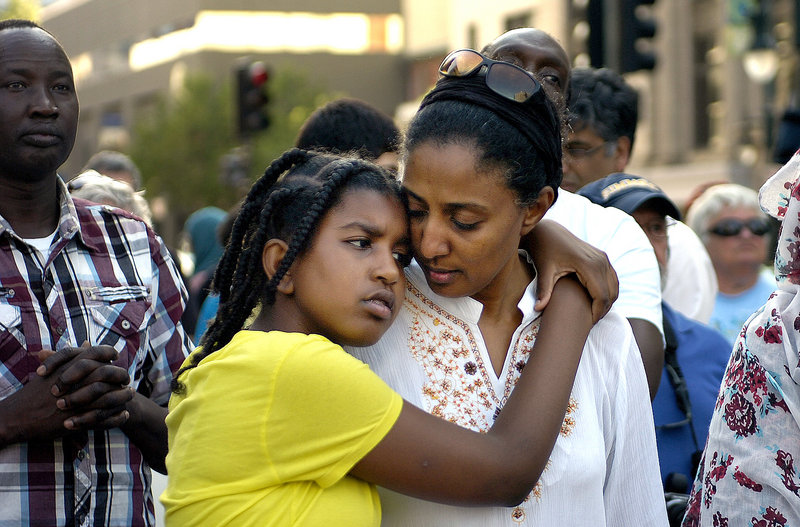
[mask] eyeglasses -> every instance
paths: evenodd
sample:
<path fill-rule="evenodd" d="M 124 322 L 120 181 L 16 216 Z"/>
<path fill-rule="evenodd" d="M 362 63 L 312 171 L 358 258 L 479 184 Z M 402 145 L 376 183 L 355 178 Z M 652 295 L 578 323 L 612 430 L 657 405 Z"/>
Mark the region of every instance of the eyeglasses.
<path fill-rule="evenodd" d="M 486 85 L 494 92 L 510 100 L 521 103 L 526 101 L 540 91 L 541 85 L 529 72 L 515 65 L 505 62 L 492 60 L 471 49 L 461 49 L 450 53 L 440 65 L 439 72 L 442 76 L 454 78 L 471 76 L 484 71 Z"/>
<path fill-rule="evenodd" d="M 668 234 L 668 228 L 676 224 L 676 220 L 670 217 L 665 217 L 664 221 L 654 221 L 650 223 L 640 225 L 648 237 L 660 239 L 666 238 Z"/>
<path fill-rule="evenodd" d="M 770 230 L 770 226 L 768 220 L 764 218 L 752 218 L 748 220 L 742 220 L 735 218 L 728 218 L 720 221 L 708 230 L 709 233 L 723 237 L 732 237 L 740 234 L 743 228 L 747 228 L 751 233 L 757 236 L 765 236 Z"/>
<path fill-rule="evenodd" d="M 611 141 L 607 141 L 593 147 L 589 148 L 582 148 L 572 147 L 568 145 L 564 147 L 563 154 L 573 159 L 581 159 L 586 158 L 590 156 L 602 148 L 614 143 Z"/>

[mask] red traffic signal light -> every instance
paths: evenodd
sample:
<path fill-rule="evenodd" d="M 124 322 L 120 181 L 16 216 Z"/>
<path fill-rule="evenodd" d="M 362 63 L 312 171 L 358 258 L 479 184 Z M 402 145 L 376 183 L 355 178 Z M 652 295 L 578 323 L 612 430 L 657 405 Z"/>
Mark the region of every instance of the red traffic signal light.
<path fill-rule="evenodd" d="M 250 77 L 250 81 L 253 86 L 260 87 L 268 81 L 269 77 L 269 71 L 264 63 L 260 61 L 257 61 L 250 64 L 248 71 Z"/>
<path fill-rule="evenodd" d="M 269 70 L 263 62 L 258 61 L 241 65 L 236 69 L 238 129 L 240 136 L 245 137 L 268 128 L 270 121 L 267 113 L 269 100 L 268 83 L 270 76 Z"/>

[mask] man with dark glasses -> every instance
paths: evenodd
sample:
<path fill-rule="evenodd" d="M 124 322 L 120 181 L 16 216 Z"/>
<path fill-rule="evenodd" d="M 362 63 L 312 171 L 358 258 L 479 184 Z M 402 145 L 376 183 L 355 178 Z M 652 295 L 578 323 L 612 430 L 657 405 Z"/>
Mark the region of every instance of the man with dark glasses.
<path fill-rule="evenodd" d="M 767 217 L 760 208 L 757 193 L 752 189 L 736 184 L 722 184 L 709 187 L 691 206 L 687 215 L 687 222 L 697 233 L 703 241 L 714 265 L 719 285 L 719 290 L 711 317 L 710 324 L 720 330 L 732 344 L 740 332 L 743 324 L 756 309 L 764 303 L 776 287 L 772 273 L 764 266 L 768 251 L 768 242 L 771 225 Z"/>
<path fill-rule="evenodd" d="M 616 210 L 599 207 L 580 196 L 571 193 L 561 188 L 555 203 L 544 216 L 561 224 L 581 239 L 606 252 L 618 276 L 620 288 L 615 308 L 627 318 L 630 323 L 640 350 L 647 375 L 651 398 L 655 396 L 661 376 L 664 346 L 662 324 L 660 283 L 658 265 L 651 246 L 639 227 L 629 216 Z M 536 76 L 551 98 L 561 105 L 571 76 L 569 58 L 561 46 L 546 32 L 534 28 L 520 28 L 505 33 L 486 46 L 482 52 L 491 59 L 505 61 L 520 67 Z"/>
<path fill-rule="evenodd" d="M 666 340 L 665 361 L 660 388 L 652 403 L 662 480 L 666 492 L 686 494 L 694 477 L 730 352 L 730 345 L 721 333 L 708 326 L 686 317 L 663 302 L 662 307 Z M 666 273 L 669 249 L 668 240 L 670 223 L 680 219 L 680 214 L 674 203 L 654 184 L 643 178 L 622 173 L 615 173 L 585 186 L 578 192 L 600 206 L 617 208 L 631 215 L 646 234 L 656 254 L 662 273 Z M 683 502 L 678 502 L 669 510 L 671 522 L 681 520 L 685 506 L 686 495 Z"/>
<path fill-rule="evenodd" d="M 561 98 L 560 102 L 563 103 L 570 77 L 570 60 L 564 49 L 550 35 L 543 31 L 535 28 L 519 28 L 507 32 L 500 36 L 483 48 L 482 53 L 493 60 L 498 60 L 514 64 L 536 76 L 544 86 L 549 87 Z"/>

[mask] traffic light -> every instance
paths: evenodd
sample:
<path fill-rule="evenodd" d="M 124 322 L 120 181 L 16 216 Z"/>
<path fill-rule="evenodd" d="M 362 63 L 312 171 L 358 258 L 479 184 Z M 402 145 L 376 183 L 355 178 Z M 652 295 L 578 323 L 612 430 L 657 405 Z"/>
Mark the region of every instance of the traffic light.
<path fill-rule="evenodd" d="M 268 85 L 270 73 L 264 62 L 256 61 L 238 66 L 236 70 L 237 96 L 238 120 L 238 130 L 241 137 L 248 137 L 254 133 L 268 128 L 270 121 L 267 111 L 269 100 Z"/>
<path fill-rule="evenodd" d="M 656 63 L 656 56 L 653 50 L 651 40 L 656 34 L 656 21 L 651 17 L 650 10 L 646 7 L 654 4 L 655 0 L 619 0 L 620 12 L 619 20 L 620 24 L 619 31 L 620 38 L 619 55 L 619 73 L 626 73 L 641 70 L 652 70 Z"/>
<path fill-rule="evenodd" d="M 604 6 L 602 0 L 589 0 L 586 9 L 586 19 L 589 29 L 589 34 L 587 38 L 587 49 L 590 65 L 595 68 L 600 68 L 605 65 L 604 26 Z"/>

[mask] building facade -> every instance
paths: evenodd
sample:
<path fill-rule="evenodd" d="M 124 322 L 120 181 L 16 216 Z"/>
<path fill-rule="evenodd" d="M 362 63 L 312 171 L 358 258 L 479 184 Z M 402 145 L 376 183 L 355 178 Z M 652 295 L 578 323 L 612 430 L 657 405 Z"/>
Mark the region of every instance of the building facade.
<path fill-rule="evenodd" d="M 778 166 L 771 157 L 783 112 L 799 102 L 797 74 L 797 0 L 656 0 L 649 10 L 657 28 L 652 43 L 657 61 L 654 69 L 624 75 L 640 94 L 640 118 L 630 171 L 655 180 L 680 204 L 687 199 L 694 187 L 707 181 L 728 180 L 757 188 Z M 601 2 L 606 6 L 618 5 L 625 0 L 581 0 L 539 1 L 506 0 L 501 2 L 404 0 L 403 5 L 409 74 L 406 86 L 408 99 L 414 100 L 435 80 L 437 64 L 449 50 L 465 47 L 480 48 L 507 29 L 526 26 L 539 27 L 554 36 L 564 46 L 576 66 L 589 65 L 587 14 L 590 2 Z M 759 46 L 756 31 L 763 32 L 761 44 L 769 48 L 765 77 L 751 78 L 744 67 L 752 48 Z M 762 27 L 754 28 L 754 16 L 759 8 L 763 10 Z M 413 103 L 404 108 L 403 116 L 414 110 Z"/>
<path fill-rule="evenodd" d="M 235 65 L 242 57 L 265 61 L 272 69 L 291 68 L 313 78 L 328 90 L 364 99 L 391 114 L 404 97 L 403 23 L 398 0 L 345 0 L 320 2 L 311 0 L 274 0 L 270 2 L 243 0 L 59 0 L 42 8 L 41 23 L 60 40 L 73 63 L 81 104 L 79 133 L 73 153 L 61 171 L 68 175 L 74 174 L 95 151 L 104 148 L 125 149 L 128 133 L 138 113 L 153 106 L 158 97 L 169 93 L 181 85 L 185 76 L 195 72 L 233 77 Z"/>
<path fill-rule="evenodd" d="M 268 2 L 250 0 L 58 0 L 42 9 L 42 23 L 61 40 L 74 63 L 82 105 L 79 140 L 65 171 L 74 170 L 97 149 L 122 140 L 136 113 L 152 104 L 158 95 L 170 92 L 190 72 L 198 70 L 229 75 L 237 58 L 250 55 L 274 66 L 298 68 L 323 81 L 329 89 L 366 100 L 405 121 L 416 108 L 416 101 L 435 82 L 439 63 L 448 51 L 463 47 L 479 48 L 509 28 L 528 26 L 543 28 L 561 42 L 577 66 L 587 64 L 587 9 L 592 1 L 614 6 L 627 0 L 499 0 L 490 3 L 471 0 L 278 0 Z M 697 184 L 714 180 L 729 180 L 756 187 L 776 168 L 771 155 L 783 111 L 797 103 L 797 0 L 658 0 L 648 9 L 658 28 L 652 42 L 657 59 L 655 69 L 625 74 L 640 93 L 640 122 L 630 170 L 655 180 L 678 202 L 683 201 Z M 755 81 L 745 66 L 753 48 L 768 48 L 770 56 Z M 761 26 L 754 27 L 755 13 L 761 12 Z"/>

